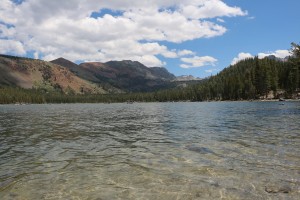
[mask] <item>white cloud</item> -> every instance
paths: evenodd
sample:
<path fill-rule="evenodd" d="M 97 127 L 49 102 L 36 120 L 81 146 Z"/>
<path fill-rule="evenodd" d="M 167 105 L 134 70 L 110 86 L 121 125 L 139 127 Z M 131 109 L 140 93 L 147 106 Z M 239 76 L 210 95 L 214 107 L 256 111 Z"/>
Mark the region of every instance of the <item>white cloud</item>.
<path fill-rule="evenodd" d="M 291 55 L 291 53 L 287 50 L 277 50 L 273 52 L 263 53 L 258 53 L 258 58 L 261 59 L 268 56 L 273 55 L 277 57 L 278 58 L 282 58 L 282 59 L 286 57 Z M 231 65 L 233 65 L 242 60 L 245 60 L 247 58 L 253 58 L 254 56 L 249 53 L 246 53 L 243 52 L 239 53 L 237 57 L 236 57 L 232 60 Z"/>
<path fill-rule="evenodd" d="M 1 0 L 0 3 L 0 20 L 1 22 L 10 23 L 14 23 L 18 20 L 14 17 L 13 13 L 15 13 L 15 7 L 16 7 L 14 3 L 12 1 L 8 0 Z"/>
<path fill-rule="evenodd" d="M 226 23 L 225 22 L 223 19 L 219 18 L 217 18 L 217 21 L 222 23 Z"/>
<path fill-rule="evenodd" d="M 219 70 L 217 69 L 208 69 L 204 71 L 207 73 L 212 73 Z"/>
<path fill-rule="evenodd" d="M 195 55 L 196 53 L 192 51 L 184 49 L 185 50 L 178 51 L 178 56 L 184 56 L 191 55 Z"/>
<path fill-rule="evenodd" d="M 181 64 L 180 66 L 183 68 L 195 68 L 205 66 L 211 65 L 214 66 L 218 60 L 210 56 L 205 56 L 201 57 L 195 56 L 191 58 L 181 58 L 181 61 L 188 64 Z"/>
<path fill-rule="evenodd" d="M 259 53 L 258 56 L 260 58 L 262 58 L 272 55 L 276 56 L 278 58 L 284 58 L 291 55 L 291 53 L 287 50 L 277 50 L 273 52 L 263 53 Z"/>
<path fill-rule="evenodd" d="M 39 58 L 39 54 L 40 53 L 36 52 L 34 54 L 34 59 L 38 59 Z"/>
<path fill-rule="evenodd" d="M 182 9 L 182 13 L 189 18 L 196 19 L 210 18 L 226 16 L 228 17 L 239 16 L 243 16 L 247 15 L 247 11 L 242 11 L 240 8 L 236 7 L 231 7 L 227 5 L 222 1 L 218 0 L 205 0 L 203 1 L 198 1 L 202 3 L 187 5 L 185 5 Z"/>
<path fill-rule="evenodd" d="M 249 58 L 255 57 L 253 56 L 249 53 L 246 53 L 242 52 L 240 53 L 239 53 L 237 57 L 236 57 L 232 60 L 231 65 L 233 65 L 242 60 L 246 60 L 244 59 Z"/>
<path fill-rule="evenodd" d="M 11 27 L 7 27 L 6 25 L 0 24 L 0 38 L 13 38 L 15 36 L 16 32 L 15 28 Z"/>
<path fill-rule="evenodd" d="M 26 53 L 26 52 L 22 43 L 18 41 L 10 40 L 6 40 L 0 39 L 0 54 L 8 54 L 13 52 L 14 53 L 18 55 L 25 55 Z"/>
<path fill-rule="evenodd" d="M 196 55 L 190 50 L 170 50 L 160 42 L 164 41 L 176 43 L 203 38 L 209 38 L 223 35 L 227 31 L 226 27 L 216 23 L 209 21 L 211 18 L 243 16 L 248 13 L 240 8 L 228 6 L 222 0 L 154 0 L 144 1 L 118 0 L 105 1 L 101 0 L 91 0 L 87 1 L 77 0 L 68 1 L 54 0 L 49 1 L 29 0 L 16 4 L 9 0 L 0 0 L 0 21 L 4 23 L 0 27 L 0 39 L 9 39 L 0 47 L 2 52 L 14 52 L 22 55 L 27 52 L 32 51 L 44 59 L 53 59 L 62 56 L 73 61 L 84 60 L 106 61 L 112 59 L 118 60 L 125 59 L 135 59 L 148 66 L 161 66 L 165 64 L 157 57 L 176 58 L 188 55 Z M 104 9 L 118 11 L 118 15 L 102 13 Z M 101 12 L 98 18 L 90 17 L 93 12 Z"/>

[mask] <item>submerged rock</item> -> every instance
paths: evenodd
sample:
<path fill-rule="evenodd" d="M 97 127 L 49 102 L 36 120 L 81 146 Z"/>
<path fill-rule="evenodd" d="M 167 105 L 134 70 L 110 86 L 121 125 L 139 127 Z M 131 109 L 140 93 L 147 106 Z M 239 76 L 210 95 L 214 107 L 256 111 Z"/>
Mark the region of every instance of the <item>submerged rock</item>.
<path fill-rule="evenodd" d="M 208 148 L 204 147 L 192 146 L 187 146 L 187 148 L 188 150 L 203 154 L 215 154 L 215 152 L 214 152 Z"/>
<path fill-rule="evenodd" d="M 289 193 L 291 192 L 291 188 L 289 186 L 285 185 L 283 186 L 267 186 L 265 187 L 265 191 L 269 193 Z"/>

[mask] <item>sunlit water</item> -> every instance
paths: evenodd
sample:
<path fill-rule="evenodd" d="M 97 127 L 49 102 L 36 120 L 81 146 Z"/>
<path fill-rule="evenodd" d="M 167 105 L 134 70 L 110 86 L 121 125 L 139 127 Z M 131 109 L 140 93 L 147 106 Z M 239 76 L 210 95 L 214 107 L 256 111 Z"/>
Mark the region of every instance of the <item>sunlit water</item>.
<path fill-rule="evenodd" d="M 300 102 L 285 102 L 284 106 L 276 102 L 217 102 L 213 103 L 145 103 L 123 104 L 72 104 L 50 105 L 0 105 L 0 199 L 54 199 L 156 199 L 161 200 L 172 199 L 300 199 Z"/>

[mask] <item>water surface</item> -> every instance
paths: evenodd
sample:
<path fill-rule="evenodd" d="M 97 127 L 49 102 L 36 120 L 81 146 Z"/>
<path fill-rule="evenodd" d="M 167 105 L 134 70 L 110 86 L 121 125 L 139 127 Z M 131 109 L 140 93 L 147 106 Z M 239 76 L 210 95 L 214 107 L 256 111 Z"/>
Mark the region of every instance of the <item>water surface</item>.
<path fill-rule="evenodd" d="M 145 103 L 123 104 L 79 104 L 33 105 L 18 106 L 14 105 L 0 105 L 0 199 L 106 199 L 265 199 L 299 199 L 300 195 L 300 102 L 286 102 L 283 106 L 276 102 L 212 102 L 210 103 Z"/>

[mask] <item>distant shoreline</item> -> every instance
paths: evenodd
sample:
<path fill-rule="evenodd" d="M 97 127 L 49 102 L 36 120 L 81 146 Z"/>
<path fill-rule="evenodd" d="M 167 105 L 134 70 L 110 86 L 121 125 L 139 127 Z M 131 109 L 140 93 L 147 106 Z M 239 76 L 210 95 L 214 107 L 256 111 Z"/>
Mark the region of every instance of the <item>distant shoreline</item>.
<path fill-rule="evenodd" d="M 284 99 L 284 101 L 279 101 L 279 99 L 271 99 L 261 100 L 255 99 L 257 100 L 227 100 L 221 101 L 223 100 L 216 101 L 218 100 L 199 101 L 133 101 L 129 103 L 125 101 L 126 102 L 52 102 L 46 103 L 48 102 L 40 103 L 33 103 L 17 102 L 4 104 L 0 104 L 1 105 L 14 105 L 18 106 L 31 105 L 53 104 L 126 104 L 145 103 L 196 103 L 207 102 L 205 103 L 214 102 L 282 102 L 280 103 L 289 102 L 300 102 L 300 99 Z"/>

